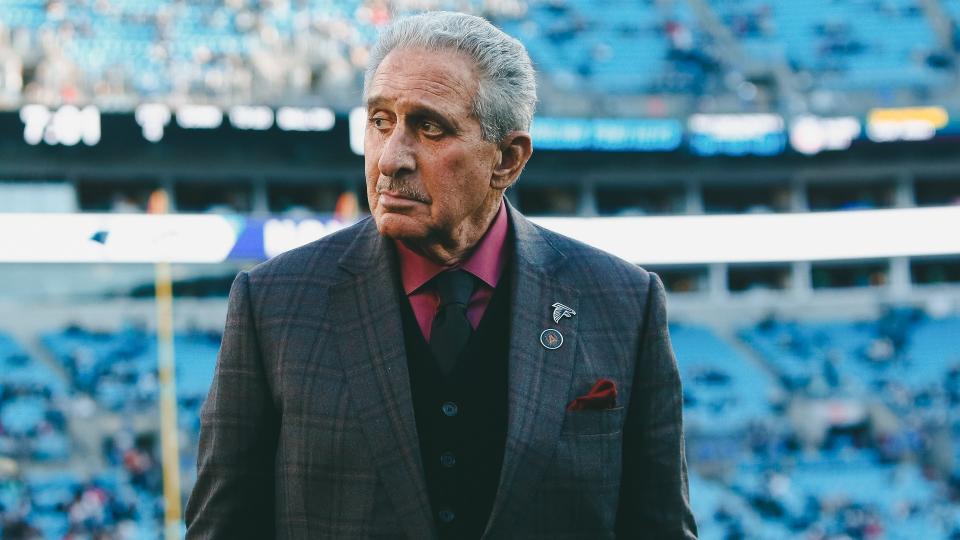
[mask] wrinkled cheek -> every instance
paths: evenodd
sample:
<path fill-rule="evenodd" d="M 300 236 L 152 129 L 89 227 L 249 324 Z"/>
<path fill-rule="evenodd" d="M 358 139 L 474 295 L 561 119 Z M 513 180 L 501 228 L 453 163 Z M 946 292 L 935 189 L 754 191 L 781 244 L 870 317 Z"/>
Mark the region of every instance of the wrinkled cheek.
<path fill-rule="evenodd" d="M 373 191 L 376 181 L 379 176 L 379 170 L 376 162 L 373 157 L 367 157 L 364 166 L 365 179 L 367 185 L 368 191 Z"/>
<path fill-rule="evenodd" d="M 364 169 L 368 187 L 368 191 L 374 188 L 371 184 L 371 178 L 375 185 L 376 180 L 379 176 L 379 162 L 381 154 L 381 145 L 377 142 L 370 139 L 376 135 L 372 135 L 368 132 L 366 135 L 364 147 Z"/>
<path fill-rule="evenodd" d="M 365 171 L 365 179 L 367 199 L 369 207 L 372 213 L 378 205 L 378 197 L 376 191 L 376 186 L 379 176 L 379 172 L 375 166 L 372 170 L 368 167 Z"/>
<path fill-rule="evenodd" d="M 372 185 L 368 177 L 366 184 L 367 189 L 366 192 L 368 206 L 371 213 L 374 213 L 378 206 L 378 198 L 375 191 L 375 181 Z"/>
<path fill-rule="evenodd" d="M 374 194 L 368 193 L 367 198 L 368 205 L 370 213 L 376 218 L 380 211 L 378 197 Z"/>

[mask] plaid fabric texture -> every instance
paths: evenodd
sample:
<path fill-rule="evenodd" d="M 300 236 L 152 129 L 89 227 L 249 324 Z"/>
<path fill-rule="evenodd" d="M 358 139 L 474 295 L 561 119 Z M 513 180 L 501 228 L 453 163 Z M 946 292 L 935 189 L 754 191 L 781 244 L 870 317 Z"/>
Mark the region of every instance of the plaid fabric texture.
<path fill-rule="evenodd" d="M 187 504 L 187 539 L 428 539 L 437 537 L 420 459 L 401 325 L 398 272 L 391 242 L 381 237 L 370 218 L 345 230 L 279 256 L 237 276 L 231 290 L 225 331 L 212 387 L 202 410 L 197 482 Z M 536 226 L 509 206 L 515 246 L 510 269 L 514 285 L 510 333 L 508 433 L 498 493 L 484 539 L 696 538 L 696 528 L 688 500 L 680 381 L 667 330 L 664 289 L 658 277 L 610 255 Z M 566 405 L 604 377 L 617 383 L 619 406 L 605 410 L 565 411 Z M 540 345 L 540 333 L 554 327 L 563 334 L 563 346 L 551 351 Z M 554 323 L 552 314 L 555 301 L 574 308 L 578 315 Z"/>

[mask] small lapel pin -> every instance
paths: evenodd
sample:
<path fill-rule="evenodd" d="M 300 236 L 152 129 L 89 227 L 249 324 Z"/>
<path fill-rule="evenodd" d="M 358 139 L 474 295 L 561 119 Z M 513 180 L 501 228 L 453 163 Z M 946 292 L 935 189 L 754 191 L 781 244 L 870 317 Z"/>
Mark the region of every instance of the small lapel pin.
<path fill-rule="evenodd" d="M 571 317 L 577 313 L 571 308 L 561 303 L 557 302 L 552 305 L 554 309 L 553 314 L 553 318 L 556 323 L 559 323 L 560 319 L 566 317 Z"/>
<path fill-rule="evenodd" d="M 563 344 L 563 336 L 558 330 L 551 328 L 543 330 L 540 336 L 540 342 L 546 349 L 553 350 L 557 349 Z"/>

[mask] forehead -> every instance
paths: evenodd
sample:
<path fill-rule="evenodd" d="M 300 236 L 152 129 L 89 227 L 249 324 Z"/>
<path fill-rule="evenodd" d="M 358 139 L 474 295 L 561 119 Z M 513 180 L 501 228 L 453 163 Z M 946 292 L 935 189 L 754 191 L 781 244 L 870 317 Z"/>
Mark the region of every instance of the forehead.
<path fill-rule="evenodd" d="M 367 105 L 388 104 L 398 108 L 416 106 L 424 106 L 459 115 L 471 115 L 474 97 L 478 88 L 478 76 L 472 59 L 464 53 L 452 50 L 395 49 L 384 58 L 371 80 L 367 95 Z"/>

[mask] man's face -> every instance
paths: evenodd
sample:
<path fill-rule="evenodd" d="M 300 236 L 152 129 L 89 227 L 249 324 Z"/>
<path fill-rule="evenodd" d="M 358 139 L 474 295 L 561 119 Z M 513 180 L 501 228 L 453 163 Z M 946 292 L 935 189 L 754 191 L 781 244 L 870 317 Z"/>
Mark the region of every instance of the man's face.
<path fill-rule="evenodd" d="M 466 55 L 453 51 L 431 51 L 419 49 L 399 49 L 391 52 L 385 57 L 369 84 L 367 99 L 367 123 L 365 135 L 365 169 L 369 206 L 381 234 L 415 245 L 443 243 L 457 237 L 461 231 L 489 213 L 492 205 L 499 200 L 491 184 L 491 176 L 500 156 L 497 145 L 483 140 L 479 121 L 473 116 L 472 103 L 478 87 L 478 80 L 472 60 Z"/>

